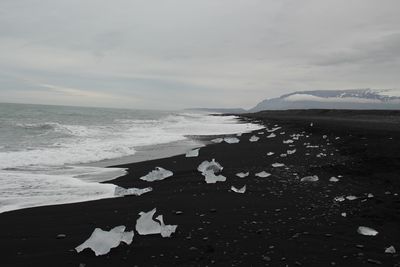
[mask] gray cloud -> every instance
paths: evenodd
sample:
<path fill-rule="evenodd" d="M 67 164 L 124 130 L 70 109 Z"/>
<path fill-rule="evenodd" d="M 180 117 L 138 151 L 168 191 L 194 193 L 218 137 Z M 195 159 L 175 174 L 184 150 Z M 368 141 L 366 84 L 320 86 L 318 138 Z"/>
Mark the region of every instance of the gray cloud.
<path fill-rule="evenodd" d="M 16 1 L 2 0 L 0 6 L 0 101 L 37 102 L 144 108 L 181 108 L 191 106 L 232 106 L 251 107 L 264 98 L 276 96 L 296 90 L 374 87 L 399 87 L 400 18 L 397 13 L 400 3 L 396 0 L 377 1 L 373 0 L 281 0 L 217 0 L 162 0 L 122 0 L 116 1 L 94 0 L 79 1 L 25 0 Z M 53 88 L 64 88 L 64 95 L 50 90 L 49 86 Z"/>

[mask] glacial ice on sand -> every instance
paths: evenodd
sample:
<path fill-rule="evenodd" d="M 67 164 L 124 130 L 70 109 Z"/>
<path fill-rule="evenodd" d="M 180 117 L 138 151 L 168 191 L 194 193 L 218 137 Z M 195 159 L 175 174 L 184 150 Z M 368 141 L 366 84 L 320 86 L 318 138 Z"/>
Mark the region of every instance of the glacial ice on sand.
<path fill-rule="evenodd" d="M 209 161 L 204 161 L 197 167 L 198 171 L 203 173 L 203 172 L 212 170 L 215 174 L 215 172 L 219 172 L 223 170 L 223 168 L 219 163 L 214 160 L 216 159 L 212 159 L 209 163 Z"/>
<path fill-rule="evenodd" d="M 159 180 L 162 180 L 169 177 L 173 175 L 173 172 L 164 169 L 160 167 L 156 167 L 155 170 L 154 170 L 150 172 L 146 175 L 142 177 L 140 177 L 141 180 L 145 180 L 146 181 L 151 182 Z"/>
<path fill-rule="evenodd" d="M 283 143 L 286 144 L 290 144 L 294 142 L 293 140 L 289 139 L 288 140 L 284 140 Z"/>
<path fill-rule="evenodd" d="M 145 188 L 141 189 L 137 188 L 130 188 L 126 189 L 122 187 L 116 186 L 114 195 L 117 196 L 123 196 L 134 195 L 139 196 L 146 193 L 151 192 L 153 189 L 150 187 Z"/>
<path fill-rule="evenodd" d="M 212 139 L 211 142 L 216 143 L 220 143 L 224 141 L 224 139 L 222 138 L 214 138 L 216 139 Z"/>
<path fill-rule="evenodd" d="M 274 163 L 270 165 L 275 168 L 286 166 L 284 165 L 286 164 L 281 163 Z"/>
<path fill-rule="evenodd" d="M 266 137 L 269 138 L 273 138 L 277 136 L 273 133 L 270 134 Z"/>
<path fill-rule="evenodd" d="M 244 178 L 248 176 L 249 174 L 249 172 L 243 173 L 245 172 L 239 172 L 241 173 L 237 173 L 236 176 L 238 176 L 240 178 Z"/>
<path fill-rule="evenodd" d="M 238 138 L 234 137 L 228 137 L 224 138 L 224 140 L 225 142 L 230 144 L 239 143 L 240 141 Z"/>
<path fill-rule="evenodd" d="M 219 182 L 224 182 L 226 181 L 226 177 L 220 174 L 221 175 L 215 175 L 214 171 L 206 171 L 202 173 L 205 178 L 205 180 L 207 184 Z"/>
<path fill-rule="evenodd" d="M 271 174 L 264 171 L 261 172 L 257 173 L 256 172 L 255 176 L 263 178 L 269 177 Z"/>
<path fill-rule="evenodd" d="M 157 216 L 156 219 L 157 221 L 153 220 L 153 217 L 156 212 L 156 208 L 154 208 L 154 209 L 148 212 L 140 212 L 139 214 L 140 216 L 136 223 L 136 230 L 140 235 L 161 234 L 162 237 L 169 237 L 176 231 L 177 225 L 165 225 L 163 220 L 163 216 L 161 215 Z"/>
<path fill-rule="evenodd" d="M 126 227 L 121 225 L 114 228 L 109 231 L 105 231 L 99 228 L 96 228 L 88 239 L 83 243 L 74 249 L 79 253 L 85 249 L 90 248 L 94 252 L 96 256 L 103 255 L 109 253 L 111 249 L 119 246 L 121 242 L 123 242 L 129 245 L 131 244 L 134 236 L 134 231 L 125 232 Z"/>
<path fill-rule="evenodd" d="M 199 153 L 199 148 L 195 149 L 194 149 L 187 152 L 185 156 L 188 157 L 198 157 Z"/>
<path fill-rule="evenodd" d="M 296 149 L 292 149 L 294 150 L 287 150 L 287 154 L 290 155 L 295 153 L 296 151 Z"/>
<path fill-rule="evenodd" d="M 339 180 L 339 179 L 335 177 L 332 177 L 328 180 L 331 182 L 338 182 Z"/>
<path fill-rule="evenodd" d="M 396 254 L 396 250 L 394 246 L 390 246 L 385 249 L 385 253 L 394 254 Z"/>
<path fill-rule="evenodd" d="M 233 186 L 231 186 L 231 190 L 234 192 L 243 194 L 244 193 L 246 192 L 246 185 L 243 186 L 243 187 L 239 189 Z"/>
<path fill-rule="evenodd" d="M 362 226 L 359 226 L 357 230 L 358 233 L 362 235 L 371 236 L 376 236 L 378 233 L 379 232 L 374 229 L 369 227 Z"/>
<path fill-rule="evenodd" d="M 251 142 L 257 142 L 260 138 L 256 136 L 252 135 L 254 136 L 250 136 L 252 137 L 248 140 Z"/>
<path fill-rule="evenodd" d="M 346 199 L 352 201 L 357 199 L 357 197 L 352 195 L 348 196 L 346 196 Z"/>
<path fill-rule="evenodd" d="M 312 176 L 308 176 L 301 178 L 301 180 L 299 181 L 304 182 L 317 182 L 319 180 L 318 176 L 314 175 Z"/>
<path fill-rule="evenodd" d="M 269 152 L 268 151 L 267 156 L 271 156 L 275 154 L 274 152 Z"/>

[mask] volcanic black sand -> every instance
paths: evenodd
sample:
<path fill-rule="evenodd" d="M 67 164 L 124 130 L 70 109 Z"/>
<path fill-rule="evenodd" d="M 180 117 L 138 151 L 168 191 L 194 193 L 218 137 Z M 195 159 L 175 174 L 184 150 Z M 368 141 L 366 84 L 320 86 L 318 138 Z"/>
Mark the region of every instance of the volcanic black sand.
<path fill-rule="evenodd" d="M 356 111 L 330 111 L 312 110 L 305 111 L 265 112 L 242 115 L 243 120 L 257 120 L 270 129 L 277 125 L 283 128 L 275 131 L 276 137 L 266 138 L 270 133 L 265 129 L 242 135 L 238 144 L 212 144 L 200 149 L 199 157 L 187 158 L 183 155 L 126 165 L 129 169 L 129 174 L 109 182 L 125 187 L 153 187 L 154 191 L 138 197 L 132 196 L 81 203 L 26 209 L 0 214 L 0 266 L 219 266 L 367 266 L 371 265 L 400 266 L 398 254 L 385 253 L 385 249 L 390 246 L 400 249 L 400 112 Z M 178 228 L 171 238 L 163 238 L 159 235 L 140 236 L 136 232 L 132 245 L 122 244 L 106 255 L 96 257 L 90 249 L 78 254 L 74 248 L 86 240 L 96 227 L 108 230 L 119 225 L 126 225 L 128 230 L 133 230 L 140 211 L 148 211 L 157 207 L 157 214 L 163 214 L 166 224 L 177 224 Z M 213 158 L 224 167 L 222 174 L 227 177 L 226 183 L 206 184 L 203 177 L 196 169 L 201 162 Z M 164 180 L 150 183 L 137 179 L 152 170 L 157 166 L 173 171 L 175 175 Z M 359 226 L 371 227 L 379 232 L 377 236 L 365 236 L 356 232 Z M 247 191 L 243 195 L 229 191 L 232 185 L 238 187 L 247 186 Z M 319 182 L 300 182 L 301 177 L 318 175 Z M 255 177 L 254 173 L 265 171 L 273 174 L 266 178 Z M 355 200 L 334 201 L 339 196 L 356 196 Z M 234 174 L 247 171 L 251 174 L 245 178 L 239 178 Z M 248 142 L 252 134 L 261 138 L 256 142 Z M 272 163 L 285 163 L 284 167 L 272 168 Z M 281 157 L 286 151 L 295 149 L 296 153 Z M 337 177 L 339 182 L 329 182 L 330 177 Z M 65 234 L 66 238 L 56 238 L 60 234 Z M 282 142 L 293 139 L 293 143 Z M 275 152 L 270 157 L 267 152 Z"/>

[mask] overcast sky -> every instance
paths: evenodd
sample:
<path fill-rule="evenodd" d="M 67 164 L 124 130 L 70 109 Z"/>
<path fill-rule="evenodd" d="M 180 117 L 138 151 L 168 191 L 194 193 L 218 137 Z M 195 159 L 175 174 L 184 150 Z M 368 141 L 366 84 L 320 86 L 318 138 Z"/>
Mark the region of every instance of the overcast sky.
<path fill-rule="evenodd" d="M 400 0 L 191 0 L 0 0 L 0 102 L 19 102 L 131 108 L 176 109 L 188 107 L 251 107 L 261 100 L 297 90 L 323 89 L 378 88 L 398 88 L 400 79 Z"/>

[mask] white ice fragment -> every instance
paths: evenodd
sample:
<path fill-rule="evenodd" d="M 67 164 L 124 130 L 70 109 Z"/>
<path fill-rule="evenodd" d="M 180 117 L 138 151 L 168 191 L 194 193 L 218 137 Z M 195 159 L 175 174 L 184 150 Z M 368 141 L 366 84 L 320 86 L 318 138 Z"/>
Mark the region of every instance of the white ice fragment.
<path fill-rule="evenodd" d="M 258 173 L 257 173 L 254 175 L 261 178 L 265 178 L 270 176 L 271 174 L 264 171 Z"/>
<path fill-rule="evenodd" d="M 287 157 L 287 154 L 280 154 L 280 157 Z"/>
<path fill-rule="evenodd" d="M 194 149 L 187 152 L 185 156 L 188 157 L 198 157 L 199 153 L 199 148 L 195 149 Z"/>
<path fill-rule="evenodd" d="M 117 196 L 123 196 L 134 195 L 139 196 L 148 192 L 151 192 L 153 189 L 150 187 L 145 188 L 141 189 L 137 188 L 129 188 L 127 189 L 117 186 L 115 189 L 114 195 Z"/>
<path fill-rule="evenodd" d="M 156 167 L 155 170 L 154 170 L 150 172 L 146 175 L 140 178 L 141 180 L 145 180 L 146 181 L 151 182 L 159 180 L 162 180 L 169 177 L 173 175 L 173 172 L 164 169 L 160 167 Z"/>
<path fill-rule="evenodd" d="M 324 135 L 322 136 L 324 140 L 325 139 L 327 138 L 327 135 Z"/>
<path fill-rule="evenodd" d="M 154 208 L 154 209 L 148 212 L 140 212 L 139 214 L 140 216 L 136 223 L 136 231 L 141 235 L 160 234 L 161 232 L 161 227 L 159 222 L 153 220 L 153 217 L 156 212 L 156 208 Z"/>
<path fill-rule="evenodd" d="M 274 163 L 270 165 L 275 168 L 280 167 L 282 167 L 286 165 L 282 163 Z"/>
<path fill-rule="evenodd" d="M 219 182 L 224 182 L 226 181 L 226 177 L 222 175 L 215 175 L 214 171 L 211 170 L 209 171 L 202 172 L 202 173 L 205 178 L 205 180 L 207 184 Z"/>
<path fill-rule="evenodd" d="M 312 121 L 310 124 L 310 127 L 314 127 L 312 126 L 314 125 Z"/>
<path fill-rule="evenodd" d="M 272 129 L 265 129 L 269 132 L 275 132 L 275 131 L 280 129 L 283 127 L 276 127 Z"/>
<path fill-rule="evenodd" d="M 319 179 L 317 175 L 312 175 L 314 176 L 308 176 L 301 178 L 301 180 L 299 181 L 304 182 L 317 182 Z"/>
<path fill-rule="evenodd" d="M 290 144 L 294 142 L 293 140 L 289 139 L 288 140 L 284 140 L 283 143 L 286 144 Z"/>
<path fill-rule="evenodd" d="M 223 170 L 223 168 L 219 163 L 214 160 L 216 159 L 212 159 L 209 163 L 209 161 L 203 161 L 197 168 L 199 172 L 203 173 L 206 171 L 212 171 L 215 173 L 217 173 Z"/>
<path fill-rule="evenodd" d="M 266 137 L 269 138 L 273 138 L 277 136 L 273 133 L 270 134 Z"/>
<path fill-rule="evenodd" d="M 228 137 L 224 138 L 224 140 L 225 142 L 230 144 L 239 143 L 240 141 L 238 138 L 234 137 Z"/>
<path fill-rule="evenodd" d="M 345 198 L 342 196 L 338 196 L 333 199 L 337 202 L 341 202 L 345 201 Z"/>
<path fill-rule="evenodd" d="M 341 213 L 342 218 L 343 217 L 346 217 L 348 215 L 346 214 L 348 213 L 345 212 Z"/>
<path fill-rule="evenodd" d="M 370 193 L 366 196 L 369 198 L 373 198 L 375 196 L 371 193 Z"/>
<path fill-rule="evenodd" d="M 235 135 L 239 137 L 242 136 L 242 133 L 239 133 Z"/>
<path fill-rule="evenodd" d="M 296 151 L 296 149 L 292 149 L 294 150 L 287 150 L 287 154 L 290 155 L 295 153 Z"/>
<path fill-rule="evenodd" d="M 216 139 L 212 139 L 211 142 L 216 143 L 220 143 L 224 141 L 224 139 L 222 138 L 214 138 Z"/>
<path fill-rule="evenodd" d="M 332 177 L 328 180 L 331 182 L 338 182 L 339 180 L 339 179 L 335 177 Z"/>
<path fill-rule="evenodd" d="M 236 187 L 232 186 L 231 185 L 231 190 L 234 192 L 243 194 L 244 193 L 246 192 L 246 186 L 245 184 L 242 188 L 238 189 Z"/>
<path fill-rule="evenodd" d="M 239 172 L 241 173 L 237 173 L 236 176 L 238 176 L 240 178 L 244 178 L 248 176 L 249 174 L 249 172 L 243 173 L 245 172 Z"/>
<path fill-rule="evenodd" d="M 251 142 L 257 142 L 260 138 L 256 136 L 252 135 L 254 136 L 250 136 L 252 137 L 248 140 Z"/>
<path fill-rule="evenodd" d="M 275 154 L 274 152 L 269 152 L 268 151 L 267 156 L 271 156 Z"/>
<path fill-rule="evenodd" d="M 163 219 L 163 215 L 160 215 L 155 218 L 160 222 L 161 232 L 161 236 L 164 237 L 170 237 L 174 232 L 175 234 L 176 228 L 177 230 L 177 225 L 165 225 Z"/>
<path fill-rule="evenodd" d="M 385 253 L 394 254 L 396 254 L 396 250 L 394 246 L 391 246 L 385 249 Z"/>
<path fill-rule="evenodd" d="M 352 195 L 348 196 L 346 196 L 346 199 L 352 201 L 357 199 L 357 197 Z"/>
<path fill-rule="evenodd" d="M 107 254 L 111 249 L 117 247 L 122 242 L 123 242 L 129 245 L 131 244 L 133 239 L 134 233 L 133 231 L 125 232 L 126 226 L 117 226 L 109 231 L 105 231 L 99 228 L 96 228 L 88 239 L 83 243 L 74 249 L 79 253 L 85 249 L 90 248 L 94 252 L 96 256 L 103 255 Z"/>
<path fill-rule="evenodd" d="M 371 228 L 363 226 L 359 226 L 357 230 L 358 233 L 362 235 L 371 236 L 376 236 L 378 233 L 379 232 Z"/>

